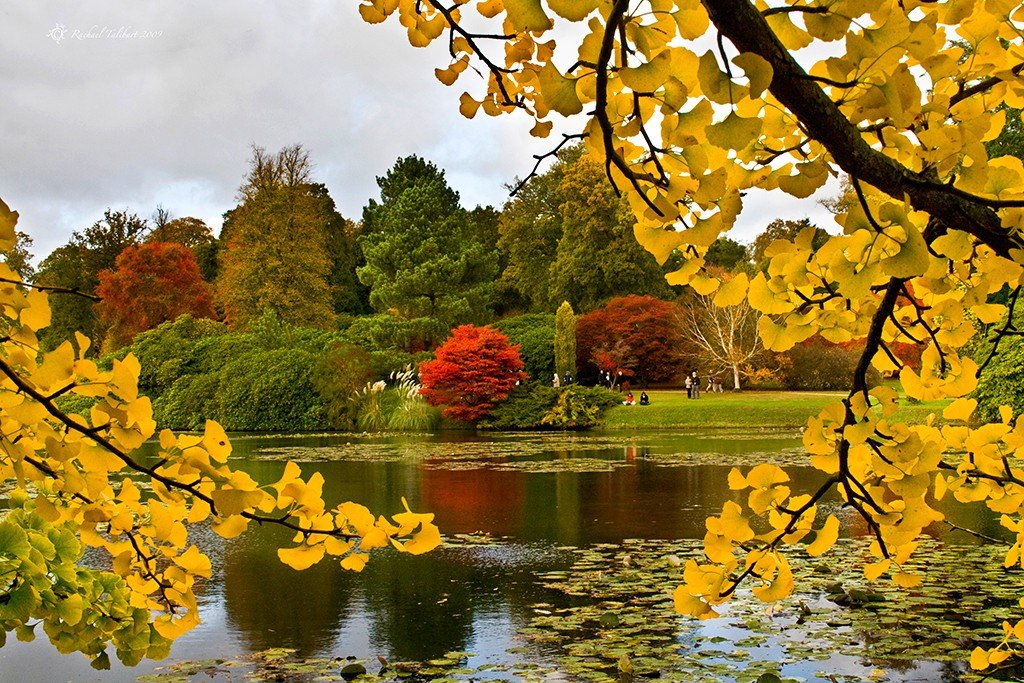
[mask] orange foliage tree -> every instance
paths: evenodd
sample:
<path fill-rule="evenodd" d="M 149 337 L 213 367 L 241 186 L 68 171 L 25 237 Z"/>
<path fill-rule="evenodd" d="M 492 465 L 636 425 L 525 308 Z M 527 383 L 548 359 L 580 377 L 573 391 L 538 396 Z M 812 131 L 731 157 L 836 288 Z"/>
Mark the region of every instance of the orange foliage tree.
<path fill-rule="evenodd" d="M 616 372 L 620 369 L 644 383 L 669 381 L 680 373 L 683 360 L 683 338 L 676 320 L 678 308 L 676 304 L 648 296 L 633 295 L 613 299 L 603 307 L 579 317 L 576 328 L 578 365 L 582 368 L 589 366 Z M 609 359 L 614 368 L 608 365 Z"/>
<path fill-rule="evenodd" d="M 494 328 L 463 325 L 454 329 L 450 338 L 437 349 L 435 360 L 423 363 L 420 368 L 422 393 L 431 404 L 445 406 L 441 414 L 455 420 L 474 421 L 485 416 L 512 391 L 518 382 L 526 378 L 518 351 L 519 345 L 511 345 L 507 336 Z"/>
<path fill-rule="evenodd" d="M 115 270 L 103 270 L 99 274 L 100 283 L 97 292 L 102 300 L 98 307 L 100 316 L 110 327 L 109 343 L 116 347 L 128 343 L 135 335 L 187 313 L 197 317 L 216 318 L 211 287 L 202 279 L 194 253 L 189 248 L 177 243 L 156 242 L 127 247 L 117 258 Z"/>

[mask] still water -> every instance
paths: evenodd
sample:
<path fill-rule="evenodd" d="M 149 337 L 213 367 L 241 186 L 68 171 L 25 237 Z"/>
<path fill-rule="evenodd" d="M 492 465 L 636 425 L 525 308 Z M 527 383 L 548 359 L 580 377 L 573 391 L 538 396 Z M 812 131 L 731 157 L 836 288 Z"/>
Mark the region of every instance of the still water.
<path fill-rule="evenodd" d="M 181 660 L 232 659 L 273 648 L 294 648 L 296 657 L 357 657 L 375 672 L 377 659 L 423 662 L 457 651 L 474 678 L 574 680 L 587 637 L 614 639 L 611 635 L 564 625 L 586 623 L 587 596 L 576 596 L 621 571 L 636 572 L 641 558 L 697 552 L 688 540 L 704 537 L 704 519 L 737 495 L 726 484 L 729 468 L 769 460 L 783 465 L 794 479 L 794 489 L 811 489 L 824 475 L 803 466 L 799 435 L 791 433 L 729 434 L 658 433 L 639 435 L 476 435 L 235 437 L 232 464 L 265 483 L 277 480 L 286 458 L 324 474 L 327 504 L 353 499 L 380 513 L 400 512 L 403 495 L 415 511 L 431 511 L 450 544 L 418 558 L 377 551 L 362 574 L 352 574 L 329 562 L 299 573 L 278 562 L 275 550 L 289 535 L 258 529 L 229 542 L 197 531 L 193 538 L 212 558 L 216 574 L 199 587 L 203 624 L 177 641 L 167 661 L 96 672 L 84 657 L 56 655 L 44 636 L 29 644 L 10 638 L 0 653 L 0 681 L 131 681 Z M 870 680 L 957 680 L 957 666 L 918 658 L 898 665 L 868 659 L 860 645 L 872 638 L 844 617 L 839 627 L 849 632 L 850 652 L 837 646 L 825 661 L 805 662 L 791 653 L 780 673 L 810 680 Z M 731 616 L 695 626 L 662 613 L 676 649 L 696 648 L 704 641 L 727 644 L 704 661 L 727 661 L 752 626 L 735 608 Z M 744 644 L 761 659 L 785 659 L 786 630 Z M 663 584 L 663 574 L 637 574 L 656 609 L 665 610 L 665 590 L 673 588 L 671 571 Z M 968 509 L 953 520 L 998 535 L 1000 527 L 980 511 Z M 604 628 L 629 622 L 628 610 L 599 620 Z M 695 680 L 743 680 L 718 668 Z M 245 680 L 238 674 L 210 670 L 223 680 Z M 547 636 L 563 628 L 576 643 Z M 845 520 L 851 518 L 834 503 L 825 506 Z M 785 627 L 789 617 L 782 613 L 774 620 Z M 560 590 L 573 576 L 581 583 Z M 865 533 L 853 523 L 852 535 Z M 205 672 L 193 680 L 210 680 Z"/>

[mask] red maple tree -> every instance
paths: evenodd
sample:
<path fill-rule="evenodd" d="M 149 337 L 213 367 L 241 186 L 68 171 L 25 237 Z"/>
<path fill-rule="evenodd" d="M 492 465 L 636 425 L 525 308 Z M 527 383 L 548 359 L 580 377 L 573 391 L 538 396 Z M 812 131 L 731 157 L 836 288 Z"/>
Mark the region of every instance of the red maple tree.
<path fill-rule="evenodd" d="M 685 353 L 683 338 L 675 318 L 676 304 L 648 296 L 632 295 L 613 299 L 601 308 L 581 316 L 576 323 L 578 367 L 611 371 L 614 376 L 621 369 L 625 377 L 633 375 L 641 382 L 661 382 L 673 379 L 682 369 Z"/>
<path fill-rule="evenodd" d="M 127 247 L 115 260 L 115 269 L 100 271 L 97 293 L 102 300 L 98 305 L 98 312 L 102 320 L 109 325 L 108 344 L 115 347 L 128 343 L 135 335 L 187 313 L 197 317 L 215 318 L 212 290 L 202 278 L 193 251 L 178 243 L 156 242 Z"/>
<path fill-rule="evenodd" d="M 518 351 L 518 345 L 511 345 L 507 336 L 493 328 L 463 325 L 454 329 L 450 337 L 436 350 L 435 359 L 421 364 L 420 375 L 423 386 L 421 393 L 433 405 L 443 405 L 442 415 L 454 420 L 475 421 L 485 416 L 512 391 L 518 382 L 526 378 Z"/>

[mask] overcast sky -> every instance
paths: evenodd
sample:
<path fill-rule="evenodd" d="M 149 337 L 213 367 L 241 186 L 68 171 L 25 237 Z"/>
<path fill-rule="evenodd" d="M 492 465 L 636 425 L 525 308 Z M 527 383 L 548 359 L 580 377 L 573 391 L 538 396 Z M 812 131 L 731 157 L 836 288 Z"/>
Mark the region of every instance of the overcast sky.
<path fill-rule="evenodd" d="M 222 213 L 233 206 L 252 143 L 273 150 L 298 142 L 310 150 L 317 178 L 326 184 L 344 216 L 358 218 L 366 201 L 376 195 L 375 177 L 384 173 L 399 156 L 417 153 L 441 166 L 467 206 L 502 203 L 508 198 L 503 185 L 531 170 L 532 154 L 546 151 L 553 143 L 529 137 L 530 121 L 518 116 L 465 120 L 458 112 L 458 95 L 479 85 L 469 74 L 449 89 L 433 77 L 433 67 L 445 65 L 443 41 L 425 50 L 410 47 L 397 21 L 371 27 L 359 19 L 356 0 L 245 2 L 143 1 L 128 3 L 42 0 L 0 4 L 0 155 L 0 197 L 21 214 L 20 228 L 33 236 L 38 258 L 67 241 L 72 231 L 93 224 L 108 206 L 149 216 L 159 203 L 176 215 L 198 216 L 219 231 Z M 811 218 L 824 225 L 828 216 L 814 201 L 796 202 L 754 192 L 748 199 L 734 236 L 748 242 L 772 217 Z"/>

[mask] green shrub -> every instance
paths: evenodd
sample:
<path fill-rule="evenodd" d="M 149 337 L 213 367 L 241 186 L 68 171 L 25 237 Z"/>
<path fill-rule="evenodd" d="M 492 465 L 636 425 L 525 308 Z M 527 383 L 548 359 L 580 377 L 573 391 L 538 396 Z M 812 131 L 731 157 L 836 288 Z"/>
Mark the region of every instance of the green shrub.
<path fill-rule="evenodd" d="M 215 414 L 225 429 L 243 431 L 315 430 L 323 428 L 326 422 L 323 402 L 313 386 L 312 375 L 316 357 L 306 351 L 293 349 L 278 349 L 250 355 L 236 360 L 225 367 L 221 373 L 217 396 Z"/>
<path fill-rule="evenodd" d="M 370 355 L 363 349 L 352 344 L 336 343 L 318 357 L 313 374 L 313 383 L 325 406 L 325 415 L 331 428 L 345 430 L 351 429 L 356 426 L 349 399 L 373 377 Z"/>
<path fill-rule="evenodd" d="M 491 325 L 507 335 L 512 343 L 520 345 L 519 354 L 524 364 L 524 370 L 533 378 L 543 383 L 550 381 L 555 370 L 554 348 L 555 326 L 555 316 L 551 314 L 526 314 L 501 320 Z"/>
<path fill-rule="evenodd" d="M 788 370 L 786 378 L 786 388 L 793 390 L 841 390 L 848 389 L 861 353 L 836 346 L 812 343 L 807 345 L 798 345 L 788 352 L 792 365 Z M 880 383 L 881 377 L 877 370 L 871 367 L 867 376 L 868 385 L 873 387 Z"/>
<path fill-rule="evenodd" d="M 111 357 L 121 359 L 132 352 L 139 360 L 141 365 L 139 385 L 140 392 L 154 400 L 167 390 L 182 373 L 193 348 L 201 340 L 216 339 L 227 335 L 227 328 L 224 324 L 202 318 L 198 319 L 186 314 L 173 321 L 169 321 L 136 336 L 131 345 L 123 348 Z"/>
<path fill-rule="evenodd" d="M 208 419 L 219 419 L 216 413 L 217 403 L 217 392 L 220 385 L 220 374 L 203 375 L 183 375 L 158 399 L 154 403 L 154 417 L 160 427 L 180 430 L 201 430 Z"/>
<path fill-rule="evenodd" d="M 515 388 L 503 402 L 499 404 L 477 425 L 481 428 L 495 430 L 524 430 L 542 428 L 542 421 L 558 401 L 559 390 L 541 383 L 530 382 Z"/>
<path fill-rule="evenodd" d="M 573 385 L 567 388 L 557 389 L 542 383 L 530 382 L 517 388 L 482 421 L 477 425 L 483 430 L 578 429 L 596 426 L 605 410 L 621 403 L 621 396 L 602 387 L 588 387 Z"/>
<path fill-rule="evenodd" d="M 580 387 L 573 385 L 560 392 L 556 404 L 541 420 L 541 424 L 558 429 L 583 429 L 596 426 L 599 421 L 601 410 L 598 406 L 589 401 L 584 391 Z"/>
<path fill-rule="evenodd" d="M 72 394 L 67 394 L 58 398 L 55 402 L 58 408 L 66 413 L 85 416 L 89 416 L 92 407 L 99 399 L 95 397 L 89 397 Z"/>
<path fill-rule="evenodd" d="M 999 408 L 1002 404 L 1012 406 L 1015 416 L 1024 410 L 1024 394 L 1020 391 L 1024 383 L 1024 338 L 1013 336 L 1001 340 L 998 349 L 998 353 L 987 366 L 979 381 L 973 396 L 979 401 L 978 416 L 985 421 L 1000 421 Z"/>

